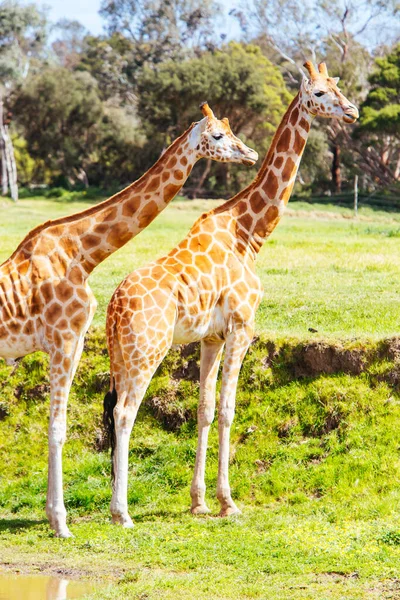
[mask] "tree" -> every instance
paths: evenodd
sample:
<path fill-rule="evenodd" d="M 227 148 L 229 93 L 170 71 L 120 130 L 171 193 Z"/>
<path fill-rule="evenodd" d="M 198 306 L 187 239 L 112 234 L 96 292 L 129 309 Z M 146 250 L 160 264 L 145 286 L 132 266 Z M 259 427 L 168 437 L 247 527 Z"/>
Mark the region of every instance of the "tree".
<path fill-rule="evenodd" d="M 76 68 L 82 71 L 89 71 L 98 83 L 100 96 L 104 100 L 112 100 L 114 104 L 118 105 L 132 102 L 137 68 L 136 56 L 133 42 L 118 33 L 113 33 L 110 38 L 91 36 L 87 36 L 84 41 L 79 63 Z"/>
<path fill-rule="evenodd" d="M 17 96 L 14 103 L 14 110 L 19 116 L 18 120 L 23 129 L 29 152 L 32 157 L 41 160 L 46 168 L 67 178 L 86 180 L 85 170 L 91 153 L 94 149 L 97 138 L 98 125 L 103 115 L 103 108 L 98 93 L 97 82 L 87 73 L 74 73 L 62 67 L 50 67 L 35 75 L 30 76 L 24 87 Z"/>
<path fill-rule="evenodd" d="M 102 0 L 100 15 L 106 19 L 109 34 L 121 33 L 130 39 L 134 43 L 137 64 L 158 63 L 169 58 L 181 58 L 183 50 L 188 48 L 195 49 L 207 48 L 215 44 L 213 25 L 220 9 L 218 3 L 213 0 Z"/>
<path fill-rule="evenodd" d="M 375 68 L 369 78 L 371 88 L 361 110 L 360 127 L 360 136 L 366 147 L 366 159 L 369 164 L 375 165 L 374 171 L 381 181 L 400 180 L 400 44 L 397 44 L 385 57 L 375 59 Z"/>
<path fill-rule="evenodd" d="M 233 130 L 244 137 L 246 142 L 255 146 L 260 152 L 264 152 L 287 105 L 291 99 L 279 70 L 263 55 L 258 47 L 232 42 L 219 50 L 204 53 L 201 57 L 180 62 L 168 61 L 161 64 L 155 69 L 146 67 L 138 81 L 138 113 L 143 121 L 146 132 L 157 153 L 192 122 L 199 120 L 199 103 L 207 99 L 218 116 L 228 116 Z M 217 179 L 224 192 L 228 191 L 229 183 L 227 179 L 229 173 L 233 174 L 231 185 L 234 189 L 245 183 L 249 175 L 243 173 L 243 169 L 227 168 L 226 165 L 216 165 L 206 164 L 205 169 L 212 169 L 209 181 Z"/>
<path fill-rule="evenodd" d="M 4 101 L 13 89 L 25 79 L 33 62 L 37 59 L 44 47 L 46 36 L 46 20 L 44 15 L 33 3 L 23 6 L 11 1 L 0 2 L 0 79 L 1 83 L 0 88 L 0 139 L 2 170 L 2 194 L 6 196 L 8 188 L 14 201 L 18 200 L 17 173 L 13 145 L 9 131 L 10 113 L 4 110 Z"/>
<path fill-rule="evenodd" d="M 53 31 L 58 31 L 58 38 L 52 42 L 51 46 L 61 66 L 72 69 L 80 62 L 80 56 L 83 50 L 84 41 L 87 34 L 85 27 L 77 20 L 60 19 L 53 28 Z"/>
<path fill-rule="evenodd" d="M 253 0 L 242 4 L 240 8 L 232 11 L 240 21 L 244 33 L 247 39 L 256 41 L 271 60 L 279 64 L 287 82 L 297 88 L 301 74 L 301 65 L 310 58 L 315 62 L 326 61 L 332 74 L 341 78 L 345 94 L 352 98 L 353 102 L 358 103 L 364 99 L 368 85 L 367 76 L 372 63 L 371 50 L 378 47 L 383 40 L 386 44 L 390 38 L 394 39 L 400 33 L 400 22 L 393 18 L 398 10 L 398 4 L 393 0 Z M 361 159 L 360 148 L 351 136 L 349 128 L 344 127 L 341 123 L 332 121 L 328 124 L 319 124 L 317 128 L 325 128 L 332 154 L 331 175 L 333 192 L 341 192 L 343 157 L 348 161 L 348 167 L 354 168 L 357 158 Z M 352 148 L 352 152 L 342 152 L 344 146 Z"/>

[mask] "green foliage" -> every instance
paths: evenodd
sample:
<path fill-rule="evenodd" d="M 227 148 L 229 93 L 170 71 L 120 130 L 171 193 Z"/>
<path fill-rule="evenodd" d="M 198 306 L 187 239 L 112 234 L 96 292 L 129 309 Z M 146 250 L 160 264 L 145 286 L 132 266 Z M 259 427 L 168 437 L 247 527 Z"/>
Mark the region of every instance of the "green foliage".
<path fill-rule="evenodd" d="M 86 36 L 78 65 L 77 70 L 88 70 L 98 83 L 100 96 L 105 100 L 112 98 L 119 103 L 129 100 L 129 95 L 132 94 L 134 81 L 136 77 L 135 48 L 132 42 L 118 33 L 114 33 L 110 38 L 105 39 L 102 37 Z"/>
<path fill-rule="evenodd" d="M 377 58 L 375 62 L 375 69 L 369 79 L 372 87 L 362 108 L 361 119 L 361 123 L 363 131 L 382 132 L 396 137 L 400 141 L 400 43 L 385 56 L 381 58 Z"/>
<path fill-rule="evenodd" d="M 14 136 L 13 140 L 13 144 L 17 169 L 19 176 L 19 180 L 22 185 L 27 185 L 33 180 L 37 167 L 36 161 L 33 158 L 29 153 L 26 140 L 20 137 Z"/>
<path fill-rule="evenodd" d="M 203 54 L 200 58 L 179 62 L 165 62 L 154 72 L 147 67 L 138 83 L 138 90 L 140 95 L 139 112 L 142 118 L 155 129 L 168 130 L 172 137 L 182 130 L 182 123 L 199 118 L 198 104 L 206 98 L 215 112 L 223 117 L 228 114 L 232 128 L 237 132 L 245 132 L 250 140 L 261 140 L 273 132 L 291 98 L 285 87 L 280 71 L 264 57 L 258 47 L 233 42 L 219 50 Z"/>
<path fill-rule="evenodd" d="M 198 106 L 201 101 L 208 100 L 216 115 L 220 118 L 228 115 L 233 132 L 241 134 L 247 143 L 262 153 L 266 151 L 268 143 L 291 99 L 279 70 L 263 55 L 258 47 L 233 42 L 219 50 L 205 53 L 200 57 L 178 62 L 174 61 L 164 62 L 155 70 L 149 67 L 144 69 L 137 83 L 139 98 L 138 112 L 142 120 L 155 155 L 159 153 L 162 147 L 171 142 L 190 122 L 199 120 L 200 115 Z M 213 165 L 207 185 L 215 187 L 225 195 L 227 182 L 226 172 L 228 168 L 231 175 L 229 186 L 235 190 L 245 185 L 254 175 L 250 170 L 245 173 L 241 167 Z"/>
<path fill-rule="evenodd" d="M 18 95 L 13 108 L 19 115 L 19 121 L 24 129 L 29 151 L 32 157 L 40 159 L 46 167 L 57 173 L 70 174 L 76 169 L 83 168 L 92 150 L 98 122 L 102 115 L 102 107 L 98 94 L 96 81 L 87 73 L 72 74 L 68 69 L 52 67 L 45 70 L 29 78 L 24 88 Z M 36 101 L 40 97 L 40 102 Z"/>
<path fill-rule="evenodd" d="M 143 143 L 134 116 L 121 108 L 106 105 L 100 101 L 98 83 L 86 70 L 75 73 L 61 67 L 51 67 L 29 78 L 25 86 L 16 97 L 13 108 L 19 116 L 18 123 L 25 133 L 26 146 L 29 156 L 36 160 L 34 172 L 36 179 L 40 181 L 40 168 L 42 180 L 47 179 L 46 174 L 50 172 L 54 181 L 60 176 L 69 185 L 78 180 L 84 170 L 92 184 L 100 183 L 108 188 L 117 182 L 130 180 L 141 174 L 141 162 L 135 163 L 135 154 Z M 36 102 L 39 95 L 42 102 Z"/>
<path fill-rule="evenodd" d="M 3 0 L 0 4 L 0 78 L 3 85 L 10 82 L 14 84 L 24 78 L 30 67 L 30 61 L 39 58 L 46 40 L 46 18 L 43 12 L 33 3 L 23 5 L 10 0 Z"/>

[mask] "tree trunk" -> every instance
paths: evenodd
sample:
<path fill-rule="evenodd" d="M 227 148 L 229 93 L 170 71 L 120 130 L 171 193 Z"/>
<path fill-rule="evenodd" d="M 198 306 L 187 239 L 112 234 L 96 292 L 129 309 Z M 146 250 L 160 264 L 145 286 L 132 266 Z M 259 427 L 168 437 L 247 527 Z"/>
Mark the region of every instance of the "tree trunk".
<path fill-rule="evenodd" d="M 14 150 L 11 138 L 8 132 L 8 126 L 6 126 L 7 130 L 7 142 L 9 159 L 10 169 L 9 175 L 10 183 L 10 187 L 11 197 L 14 202 L 18 202 L 18 192 L 17 171 Z"/>
<path fill-rule="evenodd" d="M 89 183 L 87 175 L 85 170 L 84 170 L 82 166 L 77 173 L 77 179 L 83 184 L 85 188 L 88 188 L 89 187 Z"/>
<path fill-rule="evenodd" d="M 14 151 L 11 138 L 9 134 L 8 127 L 4 122 L 3 111 L 3 102 L 0 98 L 0 138 L 2 167 L 2 192 L 5 196 L 9 187 L 12 200 L 16 202 L 18 199 L 17 172 Z"/>
<path fill-rule="evenodd" d="M 1 154 L 2 176 L 2 196 L 6 196 L 8 191 L 8 177 L 6 161 L 5 145 L 2 137 L 0 137 Z"/>
<path fill-rule="evenodd" d="M 399 154 L 396 163 L 395 171 L 394 174 L 394 178 L 397 180 L 395 181 L 399 181 L 400 177 L 400 152 Z"/>
<path fill-rule="evenodd" d="M 332 175 L 333 189 L 334 193 L 340 193 L 342 184 L 341 176 L 340 157 L 340 146 L 336 144 L 333 147 Z"/>

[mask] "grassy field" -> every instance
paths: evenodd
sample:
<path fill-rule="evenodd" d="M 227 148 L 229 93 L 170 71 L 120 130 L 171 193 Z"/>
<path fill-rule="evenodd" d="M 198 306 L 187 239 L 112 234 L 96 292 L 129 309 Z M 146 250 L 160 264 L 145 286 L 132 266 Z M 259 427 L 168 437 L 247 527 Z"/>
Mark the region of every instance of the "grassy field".
<path fill-rule="evenodd" d="M 387 213 L 361 208 L 359 218 L 354 220 L 349 209 L 327 206 L 311 205 L 296 202 L 290 205 L 290 210 L 261 251 L 258 262 L 258 272 L 265 287 L 265 296 L 257 316 L 257 329 L 272 337 L 295 336 L 303 339 L 310 337 L 309 328 L 319 330 L 313 337 L 346 338 L 358 337 L 379 338 L 399 332 L 400 213 Z M 106 307 L 114 288 L 130 271 L 167 252 L 183 238 L 198 215 L 219 203 L 207 201 L 186 202 L 177 200 L 169 207 L 140 235 L 98 267 L 90 279 L 91 285 L 99 302 L 99 308 L 93 324 L 103 326 Z M 6 202 L 2 207 L 0 260 L 7 258 L 20 240 L 34 225 L 44 220 L 80 210 L 88 206 L 83 202 L 68 203 L 39 199 L 22 200 L 16 207 Z"/>
<path fill-rule="evenodd" d="M 249 352 L 242 371 L 232 441 L 230 474 L 233 494 L 244 515 L 226 520 L 216 519 L 217 427 L 212 428 L 207 468 L 208 501 L 213 512 L 210 517 L 192 517 L 189 512 L 189 491 L 196 446 L 196 408 L 198 392 L 197 379 L 178 372 L 183 360 L 178 351 L 171 353 L 153 380 L 133 432 L 130 455 L 129 506 L 136 527 L 129 531 L 110 525 L 108 507 L 110 499 L 109 456 L 99 449 L 102 398 L 107 385 L 108 359 L 102 351 L 105 338 L 91 334 L 70 398 L 68 438 L 64 454 L 66 503 L 74 539 L 64 541 L 55 539 L 44 517 L 46 485 L 46 427 L 48 416 L 48 384 L 47 357 L 39 354 L 26 358 L 14 374 L 7 366 L 0 367 L 0 380 L 4 382 L 0 398 L 0 568 L 63 574 L 68 577 L 87 577 L 105 585 L 94 597 L 100 599 L 158 599 L 324 599 L 400 598 L 399 442 L 400 402 L 394 383 L 399 364 L 390 354 L 383 360 L 380 346 L 369 346 L 371 361 L 359 376 L 337 373 L 298 379 L 291 369 L 297 347 L 283 342 L 271 364 L 266 361 L 269 345 L 260 339 Z M 161 413 L 153 408 L 152 398 L 169 395 L 169 402 Z M 185 362 L 198 363 L 197 350 Z"/>
<path fill-rule="evenodd" d="M 296 203 L 262 251 L 258 268 L 267 292 L 257 322 L 260 337 L 248 353 L 241 374 L 232 439 L 230 472 L 233 496 L 244 513 L 227 521 L 216 518 L 218 508 L 215 493 L 218 460 L 217 427 L 212 427 L 207 467 L 207 500 L 213 512 L 209 517 L 192 517 L 188 511 L 190 482 L 195 458 L 198 348 L 183 357 L 178 349 L 170 353 L 151 383 L 132 435 L 130 454 L 129 505 L 135 528 L 127 532 L 110 524 L 108 507 L 110 499 L 109 455 L 101 450 L 101 403 L 108 384 L 108 363 L 102 326 L 92 329 L 71 393 L 68 415 L 68 436 L 64 454 L 65 494 L 70 526 L 76 537 L 68 540 L 55 539 L 44 517 L 49 399 L 48 358 L 40 353 L 25 358 L 15 372 L 0 361 L 0 569 L 50 573 L 95 580 L 102 586 L 92 599 L 297 600 L 400 599 L 399 431 L 400 427 L 400 344 L 379 339 L 396 334 L 400 215 L 363 210 L 355 222 L 349 210 Z M 95 324 L 103 324 L 105 306 L 115 286 L 129 270 L 154 258 L 154 247 L 160 256 L 182 238 L 198 214 L 213 203 L 177 201 L 165 211 L 149 229 L 106 262 L 94 273 L 91 282 L 100 304 Z M 21 237 L 37 222 L 83 208 L 85 203 L 68 204 L 34 198 L 15 206 L 5 203 L 0 227 L 1 259 L 9 255 Z M 153 398 L 169 398 L 160 412 Z M 323 340 L 321 348 L 309 345 L 309 338 Z M 308 327 L 318 328 L 318 334 L 309 333 Z M 334 365 L 329 375 L 323 369 Z"/>

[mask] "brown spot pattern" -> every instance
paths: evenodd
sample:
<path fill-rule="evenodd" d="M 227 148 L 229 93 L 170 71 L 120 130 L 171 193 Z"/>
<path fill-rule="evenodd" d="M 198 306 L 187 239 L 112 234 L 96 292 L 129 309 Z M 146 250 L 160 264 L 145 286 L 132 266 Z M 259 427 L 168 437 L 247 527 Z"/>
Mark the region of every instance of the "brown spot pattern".
<path fill-rule="evenodd" d="M 288 150 L 290 143 L 291 137 L 291 133 L 290 128 L 286 127 L 279 139 L 277 143 L 276 148 L 277 152 L 285 152 Z"/>
<path fill-rule="evenodd" d="M 284 181 L 288 181 L 293 173 L 295 168 L 295 164 L 293 160 L 289 157 L 288 157 L 285 164 L 284 168 L 282 172 L 282 180 Z"/>

